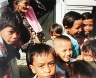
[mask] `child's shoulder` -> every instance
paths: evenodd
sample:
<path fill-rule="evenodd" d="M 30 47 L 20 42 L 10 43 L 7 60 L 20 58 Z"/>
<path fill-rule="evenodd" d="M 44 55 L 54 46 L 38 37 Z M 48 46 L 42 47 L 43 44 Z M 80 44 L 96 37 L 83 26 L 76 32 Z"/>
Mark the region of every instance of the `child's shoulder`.
<path fill-rule="evenodd" d="M 7 52 L 5 47 L 6 46 L 2 45 L 2 43 L 0 43 L 0 57 L 6 57 L 7 56 Z"/>
<path fill-rule="evenodd" d="M 66 78 L 66 68 L 63 67 L 58 64 L 60 63 L 56 63 L 56 77 L 58 78 L 62 77 Z"/>
<path fill-rule="evenodd" d="M 37 74 L 36 73 L 34 77 L 31 78 L 37 78 Z"/>
<path fill-rule="evenodd" d="M 96 69 L 96 62 L 94 61 L 89 62 L 90 65 L 92 65 L 92 67 Z"/>
<path fill-rule="evenodd" d="M 76 42 L 75 43 L 78 41 L 77 40 L 65 32 L 61 35 L 63 35 L 69 37 L 72 43 Z"/>
<path fill-rule="evenodd" d="M 53 42 L 51 39 L 47 41 L 46 44 L 52 46 L 50 47 L 54 47 Z"/>

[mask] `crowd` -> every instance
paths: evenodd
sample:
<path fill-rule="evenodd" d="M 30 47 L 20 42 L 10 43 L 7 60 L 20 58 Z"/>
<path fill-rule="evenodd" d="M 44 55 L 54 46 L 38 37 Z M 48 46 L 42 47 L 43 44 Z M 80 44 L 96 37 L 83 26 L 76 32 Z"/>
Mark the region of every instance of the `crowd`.
<path fill-rule="evenodd" d="M 19 50 L 21 50 L 26 53 L 26 60 L 28 68 L 31 74 L 35 73 L 33 78 L 96 78 L 96 47 L 95 49 L 96 43 L 96 39 L 92 32 L 94 28 L 93 23 L 94 25 L 94 17 L 90 12 L 86 12 L 82 14 L 79 13 L 74 11 L 67 12 L 64 16 L 62 22 L 63 27 L 57 23 L 55 23 L 49 27 L 49 32 L 51 39 L 46 42 L 45 43 L 45 38 L 42 27 L 36 17 L 34 10 L 30 5 L 30 0 L 13 0 L 12 3 L 13 7 L 8 6 L 5 11 L 4 10 L 1 14 L 0 21 L 0 78 L 18 78 L 18 72 L 14 72 L 14 70 L 18 69 L 17 65 L 16 64 L 16 58 L 20 60 L 20 55 Z"/>

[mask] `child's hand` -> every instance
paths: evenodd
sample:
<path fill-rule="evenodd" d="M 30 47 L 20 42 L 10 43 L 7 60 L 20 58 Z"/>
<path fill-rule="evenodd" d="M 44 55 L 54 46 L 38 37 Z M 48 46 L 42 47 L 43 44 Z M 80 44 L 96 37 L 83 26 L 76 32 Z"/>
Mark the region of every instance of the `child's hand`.
<path fill-rule="evenodd" d="M 75 59 L 78 60 L 83 60 L 84 58 L 83 51 L 80 56 L 79 54 L 79 56 Z"/>

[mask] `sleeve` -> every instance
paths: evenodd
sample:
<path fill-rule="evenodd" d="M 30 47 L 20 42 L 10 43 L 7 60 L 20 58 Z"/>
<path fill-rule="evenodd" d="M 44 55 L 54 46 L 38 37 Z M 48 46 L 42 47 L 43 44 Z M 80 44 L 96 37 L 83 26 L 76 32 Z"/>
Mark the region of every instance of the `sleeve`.
<path fill-rule="evenodd" d="M 4 55 L 1 48 L 0 49 L 0 57 L 4 57 Z"/>
<path fill-rule="evenodd" d="M 0 57 L 6 57 L 7 56 L 6 52 L 7 54 L 6 50 L 2 44 L 0 44 Z"/>

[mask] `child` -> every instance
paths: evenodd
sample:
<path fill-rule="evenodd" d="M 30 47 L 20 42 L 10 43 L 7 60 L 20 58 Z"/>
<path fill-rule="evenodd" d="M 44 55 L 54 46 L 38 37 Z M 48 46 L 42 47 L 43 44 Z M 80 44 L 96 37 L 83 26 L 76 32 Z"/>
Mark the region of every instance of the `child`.
<path fill-rule="evenodd" d="M 63 30 L 62 26 L 56 23 L 52 25 L 51 25 L 49 29 L 49 31 L 51 39 L 46 42 L 47 44 L 53 47 L 53 41 L 55 37 L 62 35 Z"/>
<path fill-rule="evenodd" d="M 96 69 L 96 39 L 92 40 L 89 40 L 84 43 L 82 47 L 83 57 L 84 60 L 88 62 Z"/>
<path fill-rule="evenodd" d="M 11 56 L 14 57 L 16 57 L 13 55 L 18 53 L 13 51 L 16 49 L 14 47 L 14 50 L 12 44 L 13 44 L 17 41 L 20 36 L 20 28 L 21 30 L 18 18 L 12 13 L 8 12 L 10 11 L 6 11 L 2 13 L 0 19 L 0 78 L 4 78 L 2 77 L 7 76 L 7 78 L 11 78 L 12 76 L 11 72 L 12 73 L 11 69 L 12 71 L 12 68 L 10 64 L 13 63 L 10 61 L 14 58 L 11 58 Z M 9 51 L 9 46 L 10 46 L 12 46 L 10 49 L 12 50 Z M 16 75 L 18 74 L 16 73 L 15 73 Z M 12 51 L 12 55 L 11 53 Z"/>
<path fill-rule="evenodd" d="M 95 74 L 94 69 L 88 62 L 84 61 L 75 61 L 73 62 L 72 62 L 69 64 L 67 69 L 69 77 L 66 78 L 96 78 L 96 72 Z"/>
<path fill-rule="evenodd" d="M 96 39 L 92 40 L 87 40 L 87 41 L 83 43 L 82 50 L 81 56 L 80 54 L 76 59 L 77 60 L 84 60 L 88 62 L 96 69 L 96 47 L 95 49 L 96 45 Z"/>
<path fill-rule="evenodd" d="M 14 12 L 18 12 L 18 13 L 20 17 L 21 21 L 26 28 L 27 28 L 30 33 L 30 37 L 31 37 L 28 43 L 27 43 L 23 45 L 22 44 L 22 49 L 25 49 L 22 51 L 26 50 L 26 47 L 27 49 L 29 44 L 39 43 L 43 43 L 45 40 L 44 33 L 42 32 L 42 28 L 40 24 L 37 19 L 33 9 L 30 5 L 30 0 L 14 0 L 13 4 L 14 6 L 14 10 L 15 8 Z M 33 38 L 33 32 L 35 36 Z"/>
<path fill-rule="evenodd" d="M 56 57 L 54 49 L 48 45 L 44 44 L 36 44 L 32 46 L 31 46 L 28 53 L 27 54 L 27 63 L 30 68 L 34 74 L 37 74 L 33 77 L 36 78 L 55 78 L 56 64 L 55 65 L 56 61 Z"/>
<path fill-rule="evenodd" d="M 76 58 L 79 54 L 79 45 L 77 39 L 76 41 L 76 36 L 78 38 L 79 35 L 82 30 L 81 27 L 82 29 L 82 16 L 78 13 L 73 11 L 69 11 L 71 12 L 66 13 L 63 19 L 63 25 L 65 29 L 65 32 L 62 34 L 68 36 L 71 40 L 73 48 L 72 47 L 73 51 L 73 56 L 71 57 Z"/>
<path fill-rule="evenodd" d="M 87 40 L 94 37 L 92 37 L 93 25 L 93 19 L 94 19 L 92 14 L 90 12 L 86 12 L 82 14 L 83 22 L 83 31 L 81 32 L 80 41 L 81 41 L 80 44 L 81 44 Z"/>
<path fill-rule="evenodd" d="M 54 42 L 54 47 L 57 57 L 56 70 L 57 76 L 60 76 L 57 78 L 62 77 L 66 78 L 66 69 L 70 61 L 70 57 L 71 58 L 73 53 L 72 48 L 72 44 L 70 38 L 66 36 L 57 36 L 54 40 L 53 44 Z"/>

